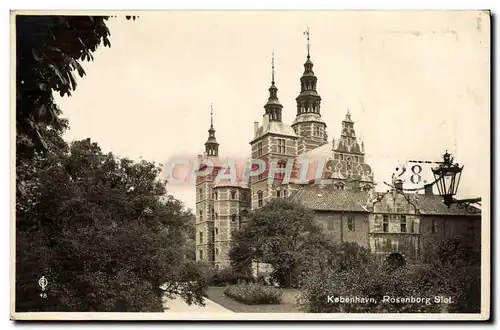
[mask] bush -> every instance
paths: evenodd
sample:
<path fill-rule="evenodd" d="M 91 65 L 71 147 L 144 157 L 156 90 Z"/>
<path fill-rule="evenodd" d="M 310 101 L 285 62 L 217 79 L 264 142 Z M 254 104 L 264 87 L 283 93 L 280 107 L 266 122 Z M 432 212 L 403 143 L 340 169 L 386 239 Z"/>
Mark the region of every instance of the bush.
<path fill-rule="evenodd" d="M 255 281 L 253 277 L 243 274 L 238 273 L 229 268 L 215 269 L 215 268 L 208 272 L 207 282 L 209 286 L 219 286 L 221 287 L 229 285 L 233 285 L 237 284 L 241 282 L 247 283 L 251 283 Z"/>
<path fill-rule="evenodd" d="M 304 312 L 323 313 L 415 313 L 422 312 L 427 313 L 440 312 L 444 306 L 434 303 L 433 297 L 441 294 L 434 285 L 425 285 L 431 281 L 434 273 L 430 267 L 401 267 L 396 270 L 392 271 L 380 265 L 372 264 L 363 267 L 341 271 L 337 269 L 326 269 L 322 272 L 310 273 L 308 280 L 304 281 L 299 298 L 299 306 Z M 417 298 L 425 298 L 421 301 L 386 301 L 384 297 L 394 298 L 398 297 Z M 364 300 L 360 302 L 353 301 L 341 301 L 340 298 L 359 298 Z M 334 298 L 339 298 L 338 302 Z"/>
<path fill-rule="evenodd" d="M 243 283 L 229 286 L 224 290 L 224 294 L 231 298 L 243 303 L 250 305 L 261 304 L 280 304 L 282 299 L 282 291 L 273 287 L 267 286 L 261 284 L 253 283 Z"/>

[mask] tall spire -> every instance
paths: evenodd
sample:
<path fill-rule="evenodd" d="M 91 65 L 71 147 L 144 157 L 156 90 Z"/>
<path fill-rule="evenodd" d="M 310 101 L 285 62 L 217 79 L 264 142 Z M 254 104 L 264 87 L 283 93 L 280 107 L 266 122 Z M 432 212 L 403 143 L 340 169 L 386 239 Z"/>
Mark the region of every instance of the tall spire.
<path fill-rule="evenodd" d="M 275 84 L 275 76 L 274 55 L 273 51 L 271 60 L 272 78 L 271 85 L 269 89 L 269 97 L 267 102 L 264 107 L 265 109 L 265 114 L 269 116 L 269 121 L 277 121 L 281 122 L 281 112 L 282 106 L 277 96 L 277 92 L 278 90 Z"/>
<path fill-rule="evenodd" d="M 211 110 L 210 114 L 211 122 L 211 128 L 213 128 L 213 105 L 212 103 L 210 104 Z"/>
<path fill-rule="evenodd" d="M 275 82 L 274 77 L 275 79 L 274 64 L 274 52 L 272 52 L 272 82 L 273 86 Z"/>
<path fill-rule="evenodd" d="M 304 30 L 304 35 L 308 36 L 307 37 L 307 57 L 309 60 L 310 56 L 310 33 L 309 26 L 305 32 Z"/>
<path fill-rule="evenodd" d="M 209 136 L 205 144 L 205 151 L 208 156 L 218 156 L 218 149 L 219 145 L 215 137 L 215 130 L 213 126 L 213 106 L 211 102 L 210 107 L 210 127 L 208 131 L 209 135 Z"/>

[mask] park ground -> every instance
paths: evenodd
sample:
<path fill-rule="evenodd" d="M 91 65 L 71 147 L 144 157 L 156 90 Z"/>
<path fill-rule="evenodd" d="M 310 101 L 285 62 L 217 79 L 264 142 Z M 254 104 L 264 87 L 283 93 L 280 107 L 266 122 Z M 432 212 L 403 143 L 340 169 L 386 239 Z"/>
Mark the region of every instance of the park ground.
<path fill-rule="evenodd" d="M 228 297 L 224 293 L 224 287 L 208 287 L 205 302 L 205 306 L 189 305 L 179 298 L 166 301 L 163 305 L 166 307 L 165 312 L 178 312 L 215 313 L 213 312 L 222 313 L 297 313 L 301 311 L 296 306 L 296 297 L 299 291 L 295 289 L 283 289 L 283 298 L 281 304 L 247 305 L 236 301 Z"/>

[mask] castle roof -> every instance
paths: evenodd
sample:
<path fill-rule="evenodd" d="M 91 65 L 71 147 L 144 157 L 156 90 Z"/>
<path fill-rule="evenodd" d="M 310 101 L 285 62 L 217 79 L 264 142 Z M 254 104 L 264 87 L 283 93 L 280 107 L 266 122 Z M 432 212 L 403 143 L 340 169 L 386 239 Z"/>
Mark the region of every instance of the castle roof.
<path fill-rule="evenodd" d="M 299 123 L 308 122 L 324 122 L 320 115 L 317 113 L 305 113 L 297 116 L 294 120 L 292 124 L 292 126 Z"/>
<path fill-rule="evenodd" d="M 316 211 L 358 212 L 369 213 L 369 206 L 374 204 L 374 200 L 382 198 L 387 192 L 383 193 L 379 192 L 368 192 L 348 189 L 344 190 L 340 189 L 334 189 L 333 186 L 303 185 L 290 199 L 290 200 L 301 204 Z M 417 208 L 421 215 L 460 216 L 478 216 L 481 214 L 470 214 L 464 209 L 458 208 L 455 204 L 448 208 L 443 202 L 441 196 L 437 195 L 413 194 L 405 194 Z"/>
<path fill-rule="evenodd" d="M 263 125 L 259 127 L 253 140 L 255 140 L 267 134 L 274 134 L 293 137 L 297 137 L 296 133 L 295 132 L 291 126 L 283 123 L 279 121 L 264 121 Z"/>

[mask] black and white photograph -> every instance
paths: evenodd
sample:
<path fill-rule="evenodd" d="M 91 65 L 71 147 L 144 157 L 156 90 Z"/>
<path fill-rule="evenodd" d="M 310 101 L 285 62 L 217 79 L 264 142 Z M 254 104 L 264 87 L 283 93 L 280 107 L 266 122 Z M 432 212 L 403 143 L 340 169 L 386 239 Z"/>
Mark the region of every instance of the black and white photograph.
<path fill-rule="evenodd" d="M 11 183 L 13 194 L 11 205 L 11 320 L 488 320 L 490 316 L 491 140 L 491 12 L 487 10 L 436 10 L 432 11 L 248 10 L 161 10 L 153 11 L 11 11 Z"/>

